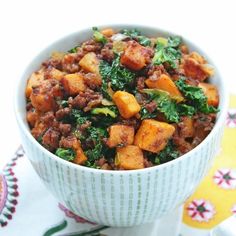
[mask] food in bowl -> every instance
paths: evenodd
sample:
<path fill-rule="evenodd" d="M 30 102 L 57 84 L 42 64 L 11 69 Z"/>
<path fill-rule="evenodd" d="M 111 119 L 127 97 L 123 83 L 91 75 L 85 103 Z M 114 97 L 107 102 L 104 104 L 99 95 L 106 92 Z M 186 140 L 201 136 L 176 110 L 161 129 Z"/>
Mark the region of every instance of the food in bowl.
<path fill-rule="evenodd" d="M 142 35 L 137 29 L 124 29 L 118 32 L 109 27 L 100 31 L 94 27 L 92 38 L 78 45 L 66 52 L 52 52 L 52 56 L 46 61 L 42 62 L 42 66 L 29 77 L 25 91 L 27 102 L 27 120 L 34 138 L 58 157 L 76 164 L 99 169 L 112 170 L 127 170 L 140 169 L 162 164 L 177 158 L 191 150 L 204 140 L 214 126 L 218 110 L 219 98 L 217 87 L 209 82 L 209 78 L 213 75 L 214 71 L 212 67 L 208 65 L 206 59 L 195 51 L 190 52 L 187 46 L 182 42 L 180 37 L 162 37 L 152 38 Z"/>

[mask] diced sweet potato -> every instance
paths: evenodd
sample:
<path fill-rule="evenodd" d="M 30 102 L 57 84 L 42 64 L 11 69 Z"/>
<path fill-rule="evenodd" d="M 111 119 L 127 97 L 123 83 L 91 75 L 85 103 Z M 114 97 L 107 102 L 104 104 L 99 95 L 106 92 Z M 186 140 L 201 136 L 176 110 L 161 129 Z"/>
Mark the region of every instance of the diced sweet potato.
<path fill-rule="evenodd" d="M 76 155 L 73 161 L 75 163 L 80 165 L 81 164 L 82 164 L 87 161 L 87 158 L 82 149 L 80 145 L 79 145 L 77 149 L 76 150 Z"/>
<path fill-rule="evenodd" d="M 114 33 L 115 35 L 115 31 L 111 28 L 106 28 L 102 30 L 101 31 L 101 32 L 104 36 L 109 37 L 111 37 Z"/>
<path fill-rule="evenodd" d="M 203 64 L 207 63 L 206 62 L 206 61 L 203 56 L 202 56 L 198 53 L 194 51 L 190 53 L 189 56 L 191 58 L 195 59 L 198 63 Z"/>
<path fill-rule="evenodd" d="M 34 138 L 38 140 L 41 136 L 42 138 L 43 133 L 46 131 L 47 127 L 45 126 L 46 125 L 40 122 L 36 122 L 35 127 L 31 130 L 32 136 L 33 134 Z"/>
<path fill-rule="evenodd" d="M 64 77 L 65 73 L 53 67 L 48 71 L 47 75 L 47 79 L 55 79 L 59 81 Z"/>
<path fill-rule="evenodd" d="M 117 148 L 117 154 L 115 159 L 115 163 L 119 168 L 127 170 L 137 169 L 141 169 L 144 168 L 144 159 L 142 151 L 139 147 L 132 145 L 128 145 L 128 146 Z"/>
<path fill-rule="evenodd" d="M 79 62 L 79 64 L 85 71 L 94 73 L 99 74 L 99 61 L 95 53 L 94 52 L 90 52 L 86 54 Z"/>
<path fill-rule="evenodd" d="M 115 103 L 116 104 L 121 115 L 123 117 L 127 119 L 133 116 L 139 112 L 141 108 L 137 101 L 133 95 L 127 92 L 123 91 L 118 91 L 116 92 L 115 92 L 112 98 Z"/>
<path fill-rule="evenodd" d="M 118 125 L 114 125 L 110 126 L 109 131 L 109 138 L 107 142 L 107 144 L 110 148 L 115 147 L 119 145 L 124 145 L 124 146 L 128 145 L 133 144 L 134 138 L 134 128 L 130 126 L 125 125 L 121 125 L 117 124 Z"/>
<path fill-rule="evenodd" d="M 180 136 L 184 138 L 190 138 L 194 136 L 194 132 L 193 119 L 191 117 L 185 116 L 186 117 L 182 117 L 182 120 L 180 124 L 181 127 L 180 132 Z"/>
<path fill-rule="evenodd" d="M 208 105 L 211 105 L 217 107 L 219 104 L 219 96 L 217 87 L 215 85 L 207 83 L 199 83 L 198 87 L 202 88 L 203 91 L 207 98 Z"/>
<path fill-rule="evenodd" d="M 142 149 L 156 153 L 164 149 L 168 141 L 171 137 L 173 134 L 175 130 L 174 126 L 164 122 L 160 122 L 152 119 L 146 119 L 148 120 L 143 120 L 140 127 L 135 136 L 135 139 L 134 144 L 141 148 Z"/>
<path fill-rule="evenodd" d="M 99 74 L 91 73 L 87 73 L 84 78 L 87 85 L 91 86 L 92 85 L 96 87 L 97 86 L 101 86 L 102 84 L 102 80 L 100 75 Z"/>
<path fill-rule="evenodd" d="M 213 69 L 204 64 L 200 64 L 197 60 L 190 57 L 186 58 L 185 57 L 183 64 L 183 68 L 186 76 L 199 81 L 201 82 L 208 78 L 208 77 L 213 75 Z"/>
<path fill-rule="evenodd" d="M 69 136 L 65 137 L 62 137 L 60 141 L 60 147 L 66 148 L 70 148 L 74 150 L 76 153 L 76 155 L 73 161 L 74 163 L 79 164 L 83 164 L 87 159 L 87 158 L 82 149 L 80 141 L 74 136 Z"/>
<path fill-rule="evenodd" d="M 145 81 L 146 85 L 150 88 L 155 88 L 166 91 L 167 92 L 171 95 L 170 96 L 178 102 L 180 102 L 184 100 L 184 98 L 175 84 L 168 75 L 164 74 L 160 74 L 162 75 L 158 78 L 154 78 L 156 79 L 149 78 Z"/>
<path fill-rule="evenodd" d="M 149 62 L 151 53 L 150 49 L 144 47 L 134 41 L 130 41 L 129 43 L 128 41 L 128 45 L 121 57 L 120 63 L 133 70 L 139 70 L 146 66 L 147 63 Z"/>
<path fill-rule="evenodd" d="M 33 73 L 28 80 L 25 92 L 27 98 L 29 98 L 32 92 L 34 86 L 35 87 L 37 86 L 42 82 L 40 81 L 44 80 L 44 74 L 43 70 L 39 70 L 39 71 Z"/>
<path fill-rule="evenodd" d="M 34 127 L 39 118 L 39 115 L 37 111 L 33 110 L 29 110 L 28 112 L 27 110 L 27 114 L 26 116 L 27 122 L 31 125 L 29 126 Z"/>
<path fill-rule="evenodd" d="M 83 91 L 85 91 L 86 87 L 83 76 L 80 74 L 76 74 L 76 73 L 74 74 L 69 74 L 65 75 L 61 81 L 63 86 L 65 90 L 68 94 L 74 96 L 72 95 L 76 95 L 80 92 Z"/>
<path fill-rule="evenodd" d="M 37 111 L 44 112 L 50 111 L 55 109 L 57 104 L 56 105 L 56 100 L 59 96 L 61 99 L 62 95 L 62 92 L 58 81 L 56 80 L 51 79 L 49 80 L 43 80 L 40 84 L 40 85 L 34 88 L 30 96 L 31 102 L 33 106 Z"/>

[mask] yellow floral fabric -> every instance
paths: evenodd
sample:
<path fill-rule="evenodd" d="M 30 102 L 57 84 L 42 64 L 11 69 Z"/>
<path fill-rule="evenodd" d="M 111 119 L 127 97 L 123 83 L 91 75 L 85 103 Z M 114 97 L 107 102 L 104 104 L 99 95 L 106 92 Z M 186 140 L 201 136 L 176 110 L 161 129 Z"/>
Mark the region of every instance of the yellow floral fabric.
<path fill-rule="evenodd" d="M 186 202 L 184 206 L 183 222 L 191 227 L 203 229 L 211 229 L 227 218 L 236 213 L 236 96 L 231 96 L 230 100 L 230 104 L 227 117 L 225 130 L 224 132 L 221 149 L 219 154 L 216 158 L 208 174 L 203 180 L 195 192 Z"/>

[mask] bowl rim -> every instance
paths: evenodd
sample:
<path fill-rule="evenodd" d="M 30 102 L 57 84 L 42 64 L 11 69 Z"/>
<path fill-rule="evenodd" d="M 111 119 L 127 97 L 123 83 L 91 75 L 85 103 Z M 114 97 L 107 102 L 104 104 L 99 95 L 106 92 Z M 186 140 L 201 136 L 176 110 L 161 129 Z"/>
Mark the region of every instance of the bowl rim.
<path fill-rule="evenodd" d="M 185 37 L 181 36 L 187 43 L 189 43 L 204 53 L 214 66 L 217 75 L 217 79 L 221 81 L 221 87 L 219 88 L 222 92 L 220 99 L 220 105 L 221 103 L 220 111 L 218 114 L 216 122 L 212 130 L 203 141 L 194 148 L 188 152 L 178 158 L 162 164 L 154 166 L 141 169 L 129 170 L 108 170 L 96 169 L 76 164 L 57 157 L 57 156 L 49 151 L 40 144 L 32 135 L 29 130 L 26 126 L 23 121 L 24 117 L 21 117 L 20 112 L 17 112 L 18 108 L 18 104 L 20 95 L 20 84 L 24 79 L 26 71 L 30 68 L 33 61 L 43 53 L 48 51 L 53 45 L 72 37 L 73 36 L 81 34 L 83 32 L 90 32 L 92 27 L 86 27 L 66 35 L 52 42 L 45 47 L 30 60 L 24 70 L 17 82 L 15 89 L 14 102 L 14 109 L 15 115 L 18 125 L 20 128 L 20 132 L 24 132 L 26 138 L 30 139 L 32 144 L 34 145 L 49 158 L 53 159 L 53 161 L 58 161 L 59 163 L 68 167 L 75 168 L 82 171 L 89 171 L 95 173 L 102 174 L 125 175 L 137 173 L 137 174 L 145 172 L 156 171 L 154 170 L 162 169 L 182 161 L 186 159 L 194 153 L 198 152 L 202 147 L 208 143 L 220 128 L 224 125 L 224 121 L 226 117 L 228 106 L 228 101 L 229 99 L 227 91 L 227 87 L 222 78 L 219 68 L 209 55 L 205 51 L 202 47 L 200 47 L 194 42 Z M 167 30 L 163 30 L 162 28 L 140 24 L 122 24 L 114 23 L 116 24 L 98 25 L 96 26 L 101 29 L 110 27 L 111 28 L 134 28 L 155 31 L 158 33 L 170 35 L 179 35 L 174 32 Z"/>

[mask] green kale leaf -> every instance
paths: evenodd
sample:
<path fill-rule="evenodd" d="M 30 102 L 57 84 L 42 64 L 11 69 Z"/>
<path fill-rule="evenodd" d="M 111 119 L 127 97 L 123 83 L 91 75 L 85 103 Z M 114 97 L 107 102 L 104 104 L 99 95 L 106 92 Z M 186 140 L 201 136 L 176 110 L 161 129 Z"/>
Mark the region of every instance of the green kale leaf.
<path fill-rule="evenodd" d="M 177 109 L 180 116 L 191 116 L 189 117 L 193 116 L 196 112 L 196 109 L 192 106 L 185 104 L 177 104 Z"/>
<path fill-rule="evenodd" d="M 180 118 L 177 110 L 177 106 L 175 101 L 170 98 L 169 94 L 164 91 L 157 89 L 143 89 L 143 92 L 148 94 L 150 97 L 150 99 L 157 103 L 157 110 L 165 115 L 166 119 L 170 122 L 175 122 L 175 123 L 179 122 Z"/>
<path fill-rule="evenodd" d="M 80 46 L 77 46 L 73 48 L 67 51 L 70 53 L 77 53 L 77 48 Z"/>
<path fill-rule="evenodd" d="M 85 153 L 88 158 L 88 161 L 91 163 L 93 163 L 104 155 L 103 154 L 104 145 L 102 141 L 103 138 L 107 137 L 108 134 L 107 133 L 106 129 L 100 128 L 100 127 L 98 128 L 91 126 L 87 129 L 88 135 L 88 139 L 89 139 L 93 142 L 94 146 L 94 148 L 90 149 L 88 149 Z"/>
<path fill-rule="evenodd" d="M 177 68 L 177 61 L 180 60 L 181 56 L 181 52 L 178 48 L 181 42 L 181 39 L 178 37 L 169 37 L 166 44 L 165 42 L 164 44 L 163 40 L 157 40 L 155 52 L 153 59 L 153 64 L 155 65 L 159 65 L 164 63 L 168 63 L 173 69 Z"/>
<path fill-rule="evenodd" d="M 175 149 L 175 148 L 172 141 L 169 141 L 165 148 L 156 155 L 154 160 L 154 164 L 158 165 L 161 164 L 162 164 L 175 159 L 179 157 L 180 153 L 176 150 Z"/>
<path fill-rule="evenodd" d="M 116 54 L 116 58 L 113 61 L 111 65 L 107 62 L 103 61 L 100 62 L 99 70 L 102 77 L 102 91 L 103 95 L 107 98 L 109 96 L 110 99 L 109 93 L 108 95 L 107 93 L 107 85 L 109 81 L 111 83 L 111 87 L 114 91 L 121 90 L 125 90 L 129 89 L 131 84 L 133 81 L 135 77 L 135 73 L 132 72 L 126 68 L 122 67 L 120 64 L 120 56 Z"/>
<path fill-rule="evenodd" d="M 56 155 L 61 158 L 68 161 L 73 161 L 75 157 L 75 155 L 76 155 L 74 150 L 69 148 L 68 149 L 64 148 L 57 148 L 57 151 L 56 149 L 55 155 Z"/>
<path fill-rule="evenodd" d="M 141 117 L 141 120 L 145 119 L 149 119 L 154 118 L 157 116 L 158 111 L 157 110 L 151 113 L 144 107 L 146 106 L 142 106 L 140 113 Z"/>
<path fill-rule="evenodd" d="M 145 46 L 149 46 L 151 45 L 151 41 L 148 37 L 141 35 L 141 32 L 139 30 L 135 29 L 127 30 L 129 29 L 125 29 L 120 32 L 127 36 L 131 38 L 132 39 L 137 40 L 141 45 Z"/>
<path fill-rule="evenodd" d="M 191 105 L 192 106 L 199 112 L 205 113 L 206 114 L 213 113 L 217 113 L 219 110 L 216 108 L 212 106 L 209 106 L 207 102 L 207 98 L 204 93 L 202 89 L 200 87 L 192 86 L 188 84 L 185 82 L 186 78 L 182 76 L 177 82 L 176 80 L 176 84 L 179 89 L 180 90 Z"/>
<path fill-rule="evenodd" d="M 76 123 L 80 125 L 85 123 L 85 122 L 89 120 L 87 115 L 86 117 L 84 113 L 83 112 L 83 111 L 75 109 L 72 109 L 71 114 L 72 119 L 75 120 Z"/>

